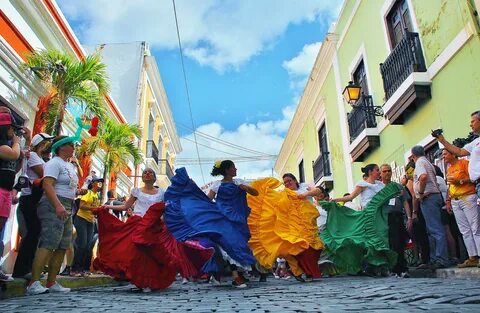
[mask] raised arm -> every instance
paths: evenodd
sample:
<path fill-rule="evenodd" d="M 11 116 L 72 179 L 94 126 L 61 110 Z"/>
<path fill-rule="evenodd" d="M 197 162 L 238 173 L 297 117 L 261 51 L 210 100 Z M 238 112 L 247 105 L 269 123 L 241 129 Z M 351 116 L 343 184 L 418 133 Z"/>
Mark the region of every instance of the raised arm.
<path fill-rule="evenodd" d="M 253 196 L 258 196 L 259 193 L 258 192 L 256 189 L 248 185 L 244 184 L 240 184 L 239 187 L 241 189 L 245 191 L 249 194 Z"/>
<path fill-rule="evenodd" d="M 331 201 L 338 202 L 347 202 L 351 201 L 357 197 L 364 189 L 366 187 L 356 186 L 354 190 L 352 191 L 350 195 L 339 198 L 332 199 Z"/>
<path fill-rule="evenodd" d="M 105 205 L 104 207 L 107 209 L 111 209 L 115 211 L 125 211 L 132 207 L 136 200 L 136 198 L 132 196 L 130 196 L 126 202 L 124 204 L 120 205 Z"/>
<path fill-rule="evenodd" d="M 468 150 L 461 148 L 458 147 L 450 143 L 445 139 L 443 135 L 439 135 L 437 138 L 437 139 L 445 148 L 447 150 L 451 153 L 457 156 L 466 156 L 470 155 L 470 152 Z"/>

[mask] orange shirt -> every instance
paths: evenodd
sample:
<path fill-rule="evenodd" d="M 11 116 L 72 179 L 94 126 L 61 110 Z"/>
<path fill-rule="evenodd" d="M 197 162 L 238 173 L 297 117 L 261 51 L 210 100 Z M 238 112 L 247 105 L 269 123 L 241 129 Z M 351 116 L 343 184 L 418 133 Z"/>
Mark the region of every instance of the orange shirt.
<path fill-rule="evenodd" d="M 475 194 L 475 184 L 470 181 L 469 176 L 468 167 L 469 161 L 464 159 L 460 159 L 455 164 L 450 166 L 447 170 L 447 177 L 456 180 L 462 180 L 464 184 L 457 184 L 449 183 L 449 192 L 450 198 L 454 198 L 466 195 Z"/>

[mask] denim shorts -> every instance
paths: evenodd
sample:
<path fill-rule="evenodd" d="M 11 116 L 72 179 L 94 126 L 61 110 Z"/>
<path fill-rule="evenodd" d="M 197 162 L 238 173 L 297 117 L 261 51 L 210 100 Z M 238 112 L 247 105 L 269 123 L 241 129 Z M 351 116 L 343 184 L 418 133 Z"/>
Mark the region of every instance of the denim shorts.
<path fill-rule="evenodd" d="M 71 247 L 72 239 L 72 218 L 71 214 L 74 200 L 58 196 L 58 198 L 70 216 L 64 220 L 59 219 L 56 214 L 56 210 L 47 198 L 43 195 L 38 205 L 37 214 L 41 224 L 41 228 L 38 247 L 41 248 L 45 248 L 50 250 L 63 249 L 67 249 Z"/>

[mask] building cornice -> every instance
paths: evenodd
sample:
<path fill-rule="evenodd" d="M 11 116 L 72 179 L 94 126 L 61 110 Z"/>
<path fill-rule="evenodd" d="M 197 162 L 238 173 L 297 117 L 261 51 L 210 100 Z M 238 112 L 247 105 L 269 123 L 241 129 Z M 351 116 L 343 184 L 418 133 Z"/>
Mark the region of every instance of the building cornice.
<path fill-rule="evenodd" d="M 310 116 L 309 114 L 317 102 L 319 95 L 321 89 L 329 72 L 336 49 L 337 36 L 336 34 L 328 33 L 317 56 L 312 70 L 307 81 L 307 83 L 285 138 L 274 166 L 277 173 L 282 172 L 293 150 L 296 149 L 296 143 L 298 140 L 305 123 Z"/>
<path fill-rule="evenodd" d="M 145 61 L 148 78 L 150 80 L 153 90 L 159 109 L 163 122 L 164 121 L 167 132 L 172 144 L 176 154 L 180 153 L 182 149 L 173 118 L 169 103 L 163 84 L 157 64 L 155 58 L 152 56 L 146 56 Z"/>

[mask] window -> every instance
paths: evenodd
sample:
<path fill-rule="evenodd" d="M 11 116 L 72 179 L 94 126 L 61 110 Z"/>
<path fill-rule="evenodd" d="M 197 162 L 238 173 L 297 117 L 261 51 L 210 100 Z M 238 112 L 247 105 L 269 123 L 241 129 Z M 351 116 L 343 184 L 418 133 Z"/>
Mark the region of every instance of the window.
<path fill-rule="evenodd" d="M 305 182 L 304 164 L 304 160 L 302 159 L 299 164 L 298 166 L 299 174 L 299 183 L 301 183 Z"/>
<path fill-rule="evenodd" d="M 149 117 L 149 122 L 148 126 L 149 124 L 148 131 L 148 140 L 153 140 L 154 124 L 155 124 L 154 119 L 151 114 Z"/>
<path fill-rule="evenodd" d="M 331 174 L 330 172 L 329 157 L 328 144 L 328 140 L 326 130 L 326 126 L 324 123 L 320 128 L 318 132 L 319 148 L 319 157 L 323 171 L 322 176 L 327 176 Z"/>
<path fill-rule="evenodd" d="M 396 47 L 403 37 L 406 29 L 411 32 L 413 29 L 408 7 L 407 0 L 397 0 L 387 16 L 387 25 L 389 33 L 391 44 L 392 49 Z"/>
<path fill-rule="evenodd" d="M 361 92 L 366 95 L 369 95 L 369 92 L 367 80 L 365 66 L 363 59 L 362 59 L 358 65 L 354 73 L 353 74 L 353 82 L 357 85 L 361 87 Z"/>

